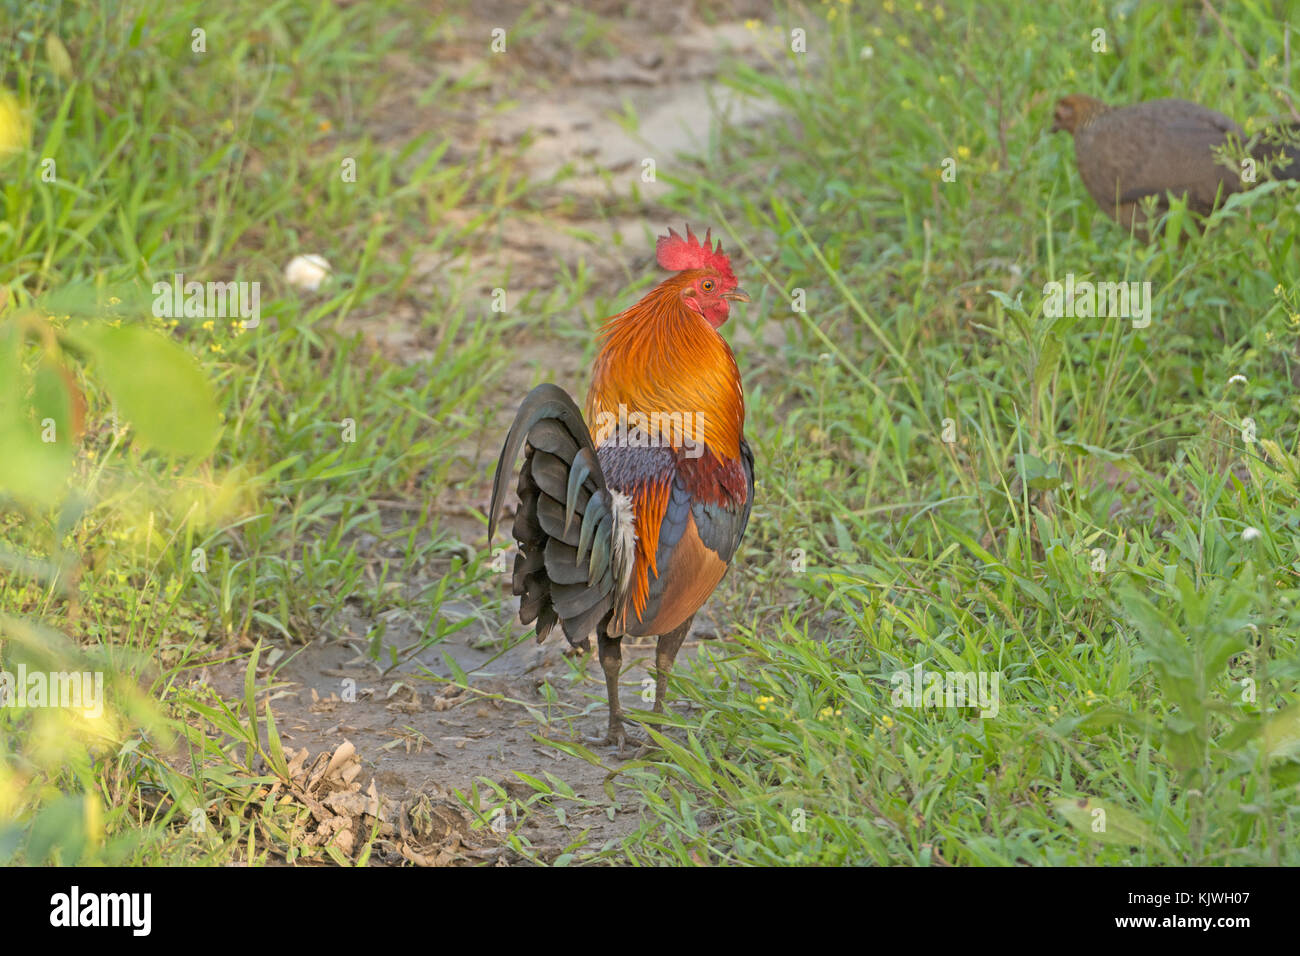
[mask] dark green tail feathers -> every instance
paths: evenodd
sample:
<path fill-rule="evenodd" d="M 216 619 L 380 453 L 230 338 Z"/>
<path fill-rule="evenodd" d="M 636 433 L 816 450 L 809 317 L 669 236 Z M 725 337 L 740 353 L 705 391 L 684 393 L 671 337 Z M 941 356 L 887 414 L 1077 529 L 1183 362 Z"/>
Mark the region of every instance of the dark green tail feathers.
<path fill-rule="evenodd" d="M 506 438 L 495 473 L 489 509 L 489 543 L 494 535 L 508 477 L 522 448 L 525 453 L 516 488 L 520 501 L 511 532 L 520 549 L 514 562 L 512 592 L 521 598 L 520 619 L 522 624 L 536 623 L 538 641 L 545 639 L 558 620 L 571 645 L 589 648 L 589 636 L 606 626 L 614 605 L 615 582 L 611 563 L 613 519 L 611 497 L 581 412 L 568 394 L 551 383 L 537 386 L 522 402 Z"/>

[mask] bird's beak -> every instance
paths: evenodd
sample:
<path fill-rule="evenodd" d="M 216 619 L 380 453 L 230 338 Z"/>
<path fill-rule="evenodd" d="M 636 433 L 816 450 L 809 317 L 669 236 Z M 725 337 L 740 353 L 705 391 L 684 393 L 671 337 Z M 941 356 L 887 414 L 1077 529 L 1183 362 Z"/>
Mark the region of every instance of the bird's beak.
<path fill-rule="evenodd" d="M 750 302 L 750 297 L 743 289 L 737 288 L 722 294 L 721 298 L 741 302 Z"/>

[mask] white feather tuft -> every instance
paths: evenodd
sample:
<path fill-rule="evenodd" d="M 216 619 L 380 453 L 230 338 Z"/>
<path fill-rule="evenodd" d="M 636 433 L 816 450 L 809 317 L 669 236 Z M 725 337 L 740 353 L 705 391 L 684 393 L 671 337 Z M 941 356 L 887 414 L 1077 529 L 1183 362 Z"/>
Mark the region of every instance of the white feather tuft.
<path fill-rule="evenodd" d="M 615 581 L 614 594 L 614 607 L 620 608 L 630 585 L 634 565 L 636 536 L 635 525 L 635 514 L 631 498 L 622 492 L 610 490 L 611 506 L 611 565 Z"/>

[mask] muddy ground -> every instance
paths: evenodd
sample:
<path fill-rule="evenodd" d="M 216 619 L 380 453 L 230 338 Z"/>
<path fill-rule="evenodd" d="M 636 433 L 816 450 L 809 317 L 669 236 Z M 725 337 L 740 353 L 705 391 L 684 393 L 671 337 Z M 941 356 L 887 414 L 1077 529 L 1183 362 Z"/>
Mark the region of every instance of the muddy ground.
<path fill-rule="evenodd" d="M 562 637 L 538 646 L 514 620 L 507 575 L 501 575 L 498 601 L 444 603 L 442 618 L 469 622 L 440 645 L 418 649 L 422 621 L 405 612 L 382 614 L 386 646 L 411 649 L 396 666 L 375 663 L 367 652 L 367 636 L 375 625 L 354 605 L 305 646 L 273 646 L 262 674 L 274 684 L 269 697 L 287 751 L 306 750 L 302 800 L 320 803 L 327 787 L 307 781 L 311 762 L 344 746 L 336 790 L 352 794 L 356 835 L 377 815 L 391 822 L 371 861 L 441 864 L 523 861 L 524 857 L 501 848 L 502 831 L 516 832 L 547 862 L 579 844 L 579 857 L 613 846 L 643 822 L 636 797 L 608 775 L 621 761 L 611 748 L 593 748 L 604 763 L 596 766 L 547 743 L 603 733 L 607 714 L 603 679 L 596 662 L 568 656 Z M 469 151 L 476 142 L 518 152 L 532 181 L 546 184 L 548 212 L 511 214 L 466 264 L 439 255 L 417 260 L 418 283 L 462 282 L 485 294 L 507 273 L 513 288 L 549 289 L 561 268 L 585 260 L 597 287 L 616 301 L 632 277 L 653 268 L 653 233 L 678 218 L 655 204 L 668 186 L 642 180 L 643 160 L 654 156 L 661 168 L 679 154 L 700 151 L 724 123 L 759 123 L 773 114 L 771 104 L 739 100 L 718 82 L 718 71 L 734 57 L 762 66 L 781 47 L 781 34 L 744 24 L 769 13 L 766 2 L 721 4 L 702 12 L 691 5 L 635 5 L 594 3 L 612 27 L 600 43 L 577 54 L 564 40 L 568 6 L 550 3 L 541 39 L 521 47 L 509 63 L 484 69 L 486 40 L 494 26 L 511 24 L 524 7 L 511 3 L 474 4 L 450 41 L 423 61 L 394 63 L 394 100 L 373 117 L 373 135 L 398 148 L 407 137 L 439 124 Z M 477 477 L 459 493 L 438 497 L 442 529 L 451 528 L 471 553 L 488 547 L 476 510 L 486 508 L 488 468 L 517 403 L 540 371 L 580 396 L 587 384 L 579 350 L 552 329 L 526 329 L 514 349 L 519 358 L 493 393 L 498 432 L 480 448 L 463 450 L 477 465 Z M 575 793 L 528 814 L 499 816 L 485 831 L 463 804 L 482 777 L 499 783 L 518 801 L 534 793 L 518 774 L 555 775 Z M 392 310 L 359 323 L 369 346 L 396 362 L 424 362 L 430 353 L 414 307 L 394 302 Z M 416 102 L 435 72 L 479 78 L 474 110 L 449 113 Z M 651 676 L 653 641 L 624 641 L 624 708 L 645 709 L 640 693 Z M 687 662 L 707 639 L 725 638 L 725 629 L 706 605 L 678 661 Z M 236 663 L 207 669 L 201 676 L 223 695 L 239 697 L 243 667 Z M 430 808 L 455 821 L 421 842 L 406 829 Z M 636 189 L 642 203 L 635 213 L 609 220 L 601 206 Z M 406 526 L 427 502 L 409 502 L 383 512 L 385 528 Z M 391 558 L 392 546 L 364 535 L 357 550 L 376 565 Z M 469 675 L 468 692 L 439 684 L 421 675 L 455 676 L 448 658 Z M 415 593 L 434 586 L 445 567 L 429 567 L 426 577 L 403 584 Z M 361 805 L 377 794 L 386 812 L 365 817 Z M 639 120 L 637 132 L 618 121 L 630 104 Z M 499 654 L 503 630 L 520 643 Z M 316 812 L 324 836 L 329 806 Z M 478 806 L 501 803 L 489 794 Z"/>

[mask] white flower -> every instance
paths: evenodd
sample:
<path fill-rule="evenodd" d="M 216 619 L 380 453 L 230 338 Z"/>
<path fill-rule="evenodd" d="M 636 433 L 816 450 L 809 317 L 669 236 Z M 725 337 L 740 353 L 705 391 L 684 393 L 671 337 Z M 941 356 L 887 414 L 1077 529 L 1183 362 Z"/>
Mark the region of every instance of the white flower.
<path fill-rule="evenodd" d="M 1243 541 L 1253 541 L 1262 537 L 1262 532 L 1257 528 L 1248 525 L 1242 532 L 1241 536 Z"/>
<path fill-rule="evenodd" d="M 293 287 L 310 291 L 316 291 L 332 270 L 327 261 L 319 255 L 308 254 L 294 257 L 285 268 L 285 278 Z"/>
<path fill-rule="evenodd" d="M 1239 374 L 1235 374 L 1229 378 L 1227 382 L 1228 385 L 1239 383 L 1244 385 L 1248 383 L 1248 379 L 1243 375 Z"/>
<path fill-rule="evenodd" d="M 860 49 L 860 59 L 866 60 L 867 59 L 871 59 L 874 55 L 874 50 L 872 46 L 866 45 Z"/>

